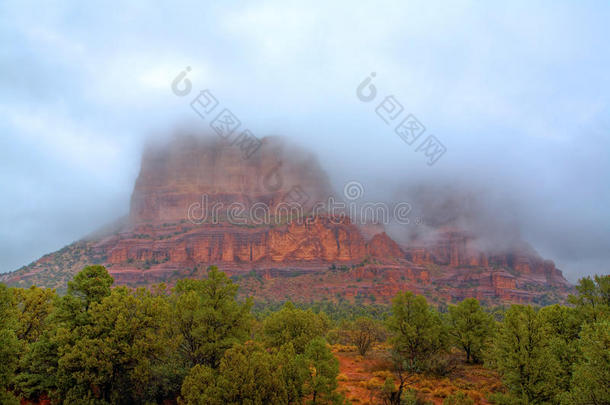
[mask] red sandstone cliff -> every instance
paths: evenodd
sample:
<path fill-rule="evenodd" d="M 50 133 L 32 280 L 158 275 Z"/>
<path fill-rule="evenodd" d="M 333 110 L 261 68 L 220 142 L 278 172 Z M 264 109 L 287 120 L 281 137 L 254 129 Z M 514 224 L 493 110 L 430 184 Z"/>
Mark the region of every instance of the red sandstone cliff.
<path fill-rule="evenodd" d="M 317 202 L 324 201 L 332 194 L 329 181 L 314 156 L 300 149 L 284 144 L 279 138 L 265 138 L 257 152 L 246 158 L 237 146 L 215 140 L 184 136 L 167 145 L 148 148 L 143 157 L 140 172 L 134 188 L 128 221 L 119 229 L 78 242 L 0 279 L 12 285 L 25 286 L 32 283 L 60 288 L 84 265 L 97 262 L 106 265 L 118 284 L 145 285 L 157 282 L 171 282 L 180 277 L 201 276 L 204 268 L 213 264 L 239 278 L 245 292 L 262 298 L 308 300 L 338 296 L 353 297 L 375 297 L 386 301 L 402 288 L 450 300 L 472 296 L 483 299 L 525 302 L 560 299 L 570 287 L 552 261 L 544 260 L 524 242 L 502 253 L 490 253 L 478 248 L 476 236 L 455 228 L 439 228 L 437 237 L 422 243 L 416 239 L 401 247 L 378 226 L 355 226 L 349 218 L 332 216 L 322 212 L 312 215 L 311 209 Z M 305 207 L 302 211 L 282 210 L 286 204 L 296 202 Z M 262 277 L 255 282 L 241 276 L 254 272 Z M 233 216 L 230 207 L 236 206 L 247 213 Z"/>

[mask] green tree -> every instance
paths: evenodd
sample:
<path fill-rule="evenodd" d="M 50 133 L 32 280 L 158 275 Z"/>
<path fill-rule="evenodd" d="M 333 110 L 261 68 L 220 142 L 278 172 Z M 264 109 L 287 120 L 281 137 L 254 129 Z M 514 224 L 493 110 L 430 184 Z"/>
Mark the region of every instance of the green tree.
<path fill-rule="evenodd" d="M 13 385 L 19 353 L 19 344 L 15 332 L 17 325 L 16 313 L 12 293 L 4 284 L 0 284 L 0 403 L 5 404 L 15 404 L 19 403 L 15 397 L 6 389 Z"/>
<path fill-rule="evenodd" d="M 492 316 L 484 311 L 481 307 L 478 301 L 474 298 L 469 298 L 462 301 L 457 305 L 449 305 L 448 312 L 449 333 L 457 346 L 464 350 L 467 362 L 476 362 L 480 361 L 482 352 L 492 332 L 494 324 Z"/>
<path fill-rule="evenodd" d="M 16 392 L 28 399 L 35 400 L 45 393 L 53 391 L 56 386 L 55 372 L 57 368 L 57 346 L 49 340 L 49 336 L 54 332 L 56 325 L 52 316 L 55 309 L 55 304 L 58 298 L 54 290 L 40 288 L 33 286 L 28 289 L 13 288 L 17 315 L 17 326 L 16 333 L 22 347 L 22 351 L 15 379 Z"/>
<path fill-rule="evenodd" d="M 60 323 L 64 326 L 71 329 L 77 326 L 82 326 L 90 323 L 87 311 L 92 303 L 98 303 L 105 297 L 110 295 L 113 279 L 108 273 L 104 266 L 97 265 L 87 266 L 82 270 L 76 274 L 73 280 L 68 282 L 67 294 L 60 299 L 58 303 L 58 310 L 55 315 Z"/>
<path fill-rule="evenodd" d="M 584 321 L 589 322 L 595 322 L 606 319 L 610 316 L 610 275 L 595 275 L 593 279 L 590 277 L 581 278 L 576 286 L 578 293 L 576 296 L 572 295 L 569 296 L 569 302 L 577 308 Z"/>
<path fill-rule="evenodd" d="M 236 345 L 225 352 L 217 370 L 205 365 L 196 365 L 185 379 L 182 388 L 182 396 L 179 403 L 191 405 L 226 404 L 249 404 L 253 405 L 297 403 L 300 398 L 290 398 L 287 385 L 282 372 L 284 366 L 281 362 L 282 357 L 264 350 L 260 344 L 253 342 L 248 342 L 244 345 Z"/>
<path fill-rule="evenodd" d="M 286 393 L 286 404 L 300 404 L 304 395 L 304 384 L 309 372 L 304 359 L 304 355 L 298 355 L 291 343 L 287 343 L 277 351 L 277 360 L 279 375 L 283 382 Z"/>
<path fill-rule="evenodd" d="M 558 393 L 557 386 L 558 379 L 557 372 L 559 365 L 551 350 L 550 343 L 550 334 L 547 326 L 540 315 L 530 306 L 513 305 L 506 313 L 504 320 L 499 326 L 498 331 L 495 336 L 488 360 L 490 365 L 494 367 L 500 372 L 503 381 L 507 387 L 512 398 L 526 404 L 539 404 L 552 402 Z"/>
<path fill-rule="evenodd" d="M 70 341 L 75 344 L 60 348 L 59 368 L 58 373 L 62 382 L 63 395 L 68 403 L 85 399 L 93 402 L 119 404 L 142 404 L 163 399 L 165 387 L 159 385 L 163 363 L 169 352 L 175 350 L 169 337 L 167 326 L 169 322 L 169 305 L 163 296 L 154 296 L 143 288 L 133 292 L 124 287 L 113 289 L 110 295 L 97 302 L 92 302 L 87 312 L 91 320 L 90 324 L 78 327 L 71 331 Z"/>
<path fill-rule="evenodd" d="M 446 349 L 448 336 L 438 313 L 428 305 L 426 299 L 422 296 L 417 296 L 408 291 L 403 293 L 399 293 L 392 299 L 392 313 L 386 322 L 391 335 L 390 342 L 392 346 L 390 356 L 394 367 L 394 371 L 399 381 L 398 386 L 394 387 L 393 381 L 388 387 L 387 395 L 388 402 L 395 405 L 401 405 L 409 377 L 414 373 L 422 372 L 430 369 L 435 358 Z"/>
<path fill-rule="evenodd" d="M 222 361 L 221 361 L 219 385 L 223 391 L 225 403 L 234 404 L 242 404 L 246 403 L 255 404 L 286 403 L 286 388 L 279 372 L 279 365 L 276 358 L 256 343 L 251 342 L 245 345 L 238 345 L 226 351 Z"/>
<path fill-rule="evenodd" d="M 219 271 L 214 265 L 208 269 L 208 278 L 203 280 L 178 280 L 171 296 L 172 306 L 172 323 L 176 335 L 181 337 L 179 350 L 191 368 L 196 364 L 204 364 L 216 369 L 225 351 L 237 343 L 245 341 L 248 337 L 250 332 L 252 319 L 250 314 L 251 300 L 241 303 L 236 301 L 238 286 L 231 281 L 225 274 Z"/>
<path fill-rule="evenodd" d="M 579 344 L 583 356 L 581 361 L 575 365 L 572 380 L 572 386 L 570 394 L 565 396 L 563 402 L 567 404 L 610 404 L 610 320 L 604 320 L 596 323 L 585 325 Z"/>
<path fill-rule="evenodd" d="M 571 382 L 574 364 L 578 362 L 581 356 L 579 346 L 579 337 L 581 330 L 581 320 L 574 308 L 558 305 L 553 305 L 540 309 L 539 314 L 545 324 L 549 334 L 549 344 L 551 352 L 559 364 L 557 371 L 557 389 L 564 392 L 569 391 Z"/>
<path fill-rule="evenodd" d="M 182 405 L 224 405 L 223 393 L 218 386 L 218 371 L 206 365 L 198 364 L 193 367 L 185 378 L 182 385 L 181 392 L 181 396 L 177 402 Z"/>
<path fill-rule="evenodd" d="M 18 326 L 16 332 L 18 338 L 27 343 L 32 343 L 38 340 L 41 335 L 48 329 L 49 319 L 50 314 L 53 312 L 55 301 L 57 297 L 54 290 L 32 286 L 28 289 L 24 289 L 18 288 L 12 289 L 15 298 L 15 302 L 17 313 L 17 322 Z"/>
<path fill-rule="evenodd" d="M 74 279 L 68 283 L 67 295 L 80 299 L 83 303 L 85 309 L 88 309 L 91 303 L 95 302 L 99 302 L 105 297 L 110 295 L 113 279 L 108 273 L 105 267 L 100 265 L 91 265 L 86 267 L 75 275 Z"/>
<path fill-rule="evenodd" d="M 264 320 L 263 325 L 263 340 L 267 346 L 272 347 L 279 348 L 289 343 L 292 344 L 297 354 L 302 354 L 310 341 L 317 337 L 325 335 L 328 329 L 328 320 L 324 315 L 316 314 L 310 310 L 297 309 L 292 303 L 288 303 L 283 306 L 281 310 L 273 313 Z"/>
<path fill-rule="evenodd" d="M 75 389 L 76 376 L 63 373 L 59 365 L 61 356 L 72 349 L 81 337 L 79 331 L 92 323 L 89 311 L 90 306 L 101 301 L 111 293 L 112 278 L 103 266 L 86 266 L 68 284 L 67 294 L 60 298 L 52 298 L 51 290 L 34 289 L 18 292 L 18 308 L 30 308 L 22 314 L 20 324 L 23 338 L 29 342 L 26 352 L 22 358 L 16 386 L 26 398 L 34 399 L 44 393 L 61 402 L 68 391 Z M 43 315 L 48 312 L 48 317 Z"/>
<path fill-rule="evenodd" d="M 54 336 L 55 330 L 51 324 L 51 330 L 43 334 L 37 341 L 30 344 L 28 349 L 22 357 L 20 362 L 19 373 L 16 377 L 16 386 L 18 390 L 24 398 L 34 401 L 42 395 L 46 394 L 57 398 L 58 377 L 57 379 L 59 345 L 57 340 Z"/>
<path fill-rule="evenodd" d="M 388 328 L 392 335 L 390 339 L 394 352 L 398 355 L 399 361 L 406 362 L 406 370 L 413 372 L 420 372 L 426 370 L 432 357 L 446 348 L 448 336 L 438 313 L 426 303 L 426 299 L 422 296 L 416 296 L 410 292 L 396 294 L 393 300 L 392 314 L 388 320 Z"/>
<path fill-rule="evenodd" d="M 305 381 L 304 390 L 305 395 L 311 397 L 310 404 L 334 404 L 343 402 L 343 398 L 335 391 L 337 387 L 337 377 L 339 373 L 339 366 L 338 361 L 332 353 L 326 341 L 321 337 L 317 337 L 310 341 L 305 350 L 304 358 L 308 371 Z"/>

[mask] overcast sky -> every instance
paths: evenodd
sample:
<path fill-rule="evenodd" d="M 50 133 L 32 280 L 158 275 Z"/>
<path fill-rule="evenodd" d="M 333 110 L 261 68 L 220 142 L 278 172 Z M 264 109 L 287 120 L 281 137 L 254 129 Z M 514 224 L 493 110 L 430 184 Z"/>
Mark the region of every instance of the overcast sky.
<path fill-rule="evenodd" d="M 173 95 L 169 84 L 187 65 L 194 92 L 207 88 L 256 135 L 282 134 L 316 151 L 337 188 L 349 180 L 361 181 L 370 196 L 415 181 L 485 184 L 505 194 L 523 234 L 543 256 L 554 260 L 572 282 L 583 274 L 610 273 L 610 3 L 604 1 L 440 2 L 403 0 L 394 2 L 200 2 L 157 2 L 155 8 L 141 1 L 117 2 L 113 8 L 92 2 L 46 2 L 2 1 L 0 9 L 0 272 L 13 270 L 67 244 L 126 213 L 144 142 L 177 126 L 202 124 L 189 106 L 189 98 Z M 376 102 L 391 94 L 446 146 L 447 152 L 434 166 L 427 166 L 425 157 L 400 139 L 375 113 Z M 356 98 L 356 87 L 373 71 L 378 100 L 367 104 Z"/>

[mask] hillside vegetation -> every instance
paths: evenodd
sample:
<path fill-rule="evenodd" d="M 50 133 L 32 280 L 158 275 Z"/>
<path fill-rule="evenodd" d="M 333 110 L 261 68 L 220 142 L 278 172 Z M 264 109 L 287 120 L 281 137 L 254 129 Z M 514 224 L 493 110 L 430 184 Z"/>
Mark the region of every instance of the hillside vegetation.
<path fill-rule="evenodd" d="M 486 308 L 472 298 L 439 309 L 429 305 L 425 298 L 406 291 L 396 294 L 390 306 L 355 307 L 349 304 L 267 305 L 237 298 L 238 285 L 215 267 L 209 267 L 205 278 L 179 280 L 171 290 L 162 284 L 149 288 L 112 287 L 114 281 L 102 265 L 87 266 L 68 283 L 66 294 L 59 296 L 54 290 L 35 287 L 25 289 L 0 286 L 0 404 L 36 403 L 69 404 L 406 404 L 462 404 L 485 403 L 510 404 L 609 404 L 610 396 L 610 276 L 581 279 L 569 305 L 540 307 L 513 305 L 507 308 Z"/>

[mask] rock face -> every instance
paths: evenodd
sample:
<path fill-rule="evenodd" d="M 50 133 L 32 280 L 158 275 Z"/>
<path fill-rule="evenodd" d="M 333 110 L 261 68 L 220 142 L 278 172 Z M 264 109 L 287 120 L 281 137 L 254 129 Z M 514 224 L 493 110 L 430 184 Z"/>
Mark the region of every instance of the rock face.
<path fill-rule="evenodd" d="M 107 255 L 107 263 L 112 266 L 121 266 L 126 263 L 148 262 L 153 263 L 174 263 L 192 266 L 199 264 L 216 264 L 223 267 L 250 267 L 257 264 L 297 265 L 301 263 L 329 263 L 337 261 L 361 260 L 366 253 L 367 247 L 364 240 L 347 218 L 333 220 L 326 216 L 318 216 L 306 222 L 275 226 L 245 227 L 228 224 L 218 224 L 202 226 L 195 226 L 188 224 L 170 225 L 159 229 L 149 225 L 139 226 L 129 231 L 108 238 L 94 245 L 94 250 Z"/>
<path fill-rule="evenodd" d="M 243 293 L 274 300 L 304 300 L 341 297 L 352 299 L 389 301 L 396 292 L 407 289 L 438 299 L 455 300 L 471 296 L 490 301 L 547 302 L 561 300 L 570 287 L 552 261 L 544 260 L 525 242 L 502 253 L 490 253 L 478 248 L 476 236 L 456 228 L 439 228 L 436 239 L 421 242 L 416 240 L 400 245 L 384 232 L 382 226 L 355 226 L 347 216 L 332 215 L 314 207 L 332 195 L 329 181 L 314 156 L 277 138 L 265 138 L 257 151 L 247 157 L 238 146 L 216 140 L 193 137 L 180 137 L 166 145 L 148 148 L 143 156 L 140 172 L 133 191 L 129 216 L 118 228 L 75 243 L 19 270 L 1 276 L 0 281 L 19 286 L 34 284 L 62 289 L 71 277 L 86 264 L 97 263 L 105 264 L 117 283 L 133 286 L 164 282 L 172 283 L 179 278 L 204 276 L 206 266 L 216 265 L 239 280 Z"/>

